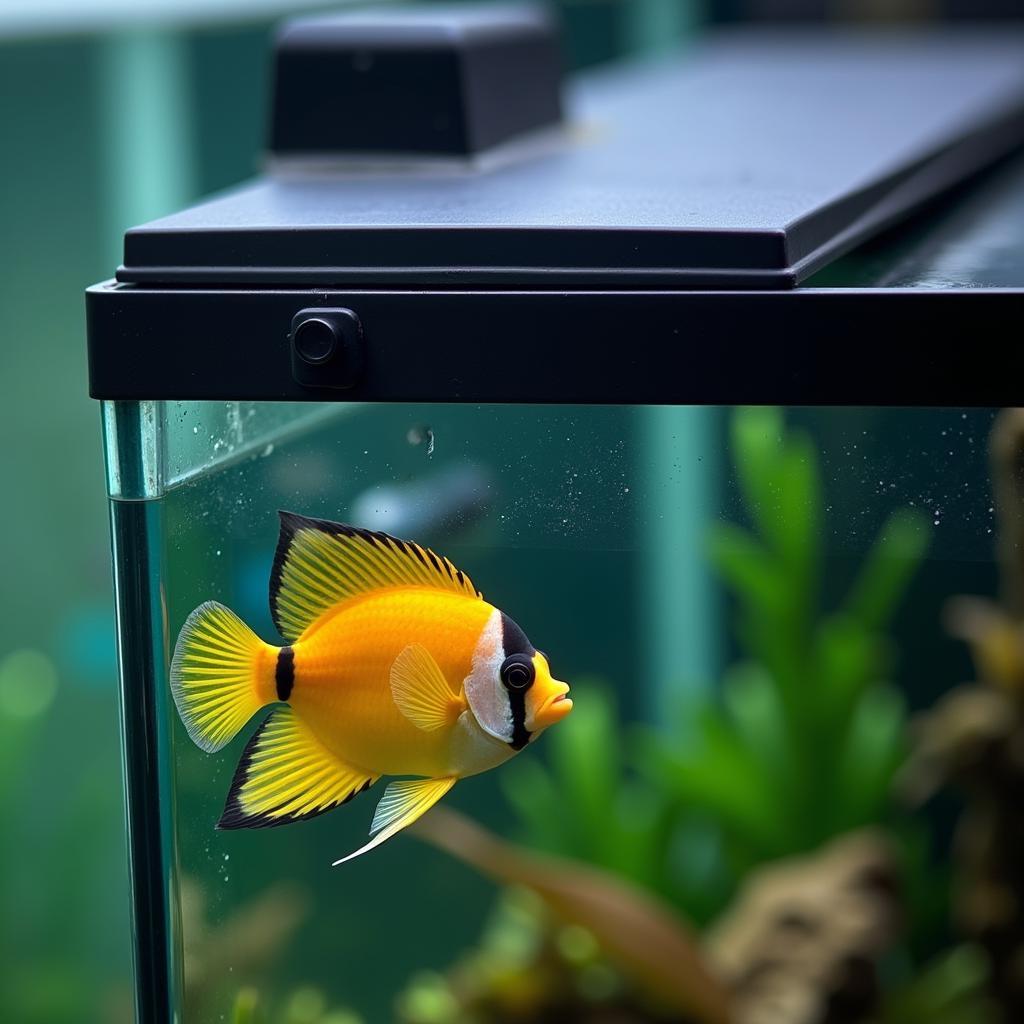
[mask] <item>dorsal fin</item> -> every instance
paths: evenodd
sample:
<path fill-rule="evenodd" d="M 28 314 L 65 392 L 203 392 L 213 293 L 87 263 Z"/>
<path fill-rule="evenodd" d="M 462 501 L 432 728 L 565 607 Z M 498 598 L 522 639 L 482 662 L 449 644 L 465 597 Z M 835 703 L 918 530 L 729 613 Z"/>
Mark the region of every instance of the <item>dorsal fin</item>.
<path fill-rule="evenodd" d="M 460 593 L 477 599 L 481 596 L 467 576 L 447 559 L 413 542 L 400 540 L 389 535 L 330 521 L 309 518 L 280 510 L 280 534 L 270 581 L 270 605 L 275 624 L 282 636 L 293 642 L 326 610 L 342 600 L 381 589 L 410 586 L 420 586 Z"/>

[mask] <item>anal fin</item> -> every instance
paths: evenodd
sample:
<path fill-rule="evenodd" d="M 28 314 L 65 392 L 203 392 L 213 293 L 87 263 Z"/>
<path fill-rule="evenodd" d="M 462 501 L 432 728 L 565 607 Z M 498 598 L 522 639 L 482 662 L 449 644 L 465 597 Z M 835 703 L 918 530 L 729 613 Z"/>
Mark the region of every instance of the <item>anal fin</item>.
<path fill-rule="evenodd" d="M 289 706 L 273 711 L 245 747 L 229 791 L 224 811 L 218 825 L 220 829 L 258 828 L 278 826 L 314 817 L 341 805 L 371 786 L 380 777 L 346 764 L 326 749 Z"/>
<path fill-rule="evenodd" d="M 370 832 L 380 830 L 369 843 L 352 853 L 334 862 L 334 866 L 342 864 L 374 849 L 417 820 L 446 794 L 456 782 L 454 776 L 436 779 L 400 780 L 389 784 L 376 810 Z"/>

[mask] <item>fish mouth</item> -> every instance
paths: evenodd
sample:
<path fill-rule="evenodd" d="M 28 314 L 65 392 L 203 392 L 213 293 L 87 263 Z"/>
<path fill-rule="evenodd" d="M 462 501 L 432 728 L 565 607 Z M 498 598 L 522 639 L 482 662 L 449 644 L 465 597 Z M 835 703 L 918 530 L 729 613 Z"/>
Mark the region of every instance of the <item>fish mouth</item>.
<path fill-rule="evenodd" d="M 565 688 L 560 690 L 547 699 L 538 711 L 535 717 L 537 725 L 541 727 L 546 727 L 562 719 L 572 710 L 573 700 L 568 696 L 569 688 L 565 683 L 559 684 Z"/>

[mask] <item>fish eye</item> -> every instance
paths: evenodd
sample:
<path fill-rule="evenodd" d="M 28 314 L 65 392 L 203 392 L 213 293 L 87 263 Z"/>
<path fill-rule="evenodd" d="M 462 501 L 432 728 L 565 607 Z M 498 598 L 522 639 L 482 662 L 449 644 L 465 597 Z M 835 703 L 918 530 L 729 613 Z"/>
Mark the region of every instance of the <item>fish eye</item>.
<path fill-rule="evenodd" d="M 522 691 L 528 688 L 533 683 L 535 676 L 535 670 L 532 661 L 523 654 L 514 654 L 506 658 L 500 669 L 500 678 L 505 687 L 513 690 Z"/>

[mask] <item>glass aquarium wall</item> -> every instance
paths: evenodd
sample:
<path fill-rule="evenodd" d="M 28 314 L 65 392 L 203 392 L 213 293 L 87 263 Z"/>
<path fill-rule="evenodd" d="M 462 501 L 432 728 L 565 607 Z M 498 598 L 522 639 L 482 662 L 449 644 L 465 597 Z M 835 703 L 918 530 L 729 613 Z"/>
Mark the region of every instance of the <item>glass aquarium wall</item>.
<path fill-rule="evenodd" d="M 225 1021 L 450 1024 L 526 1021 L 647 1022 L 1011 1021 L 1017 1019 L 1021 836 L 1012 810 L 1020 760 L 1024 580 L 1018 552 L 1024 417 L 994 410 L 155 403 L 107 405 L 105 418 L 115 551 L 137 933 L 142 967 L 163 982 L 147 997 L 172 1005 L 185 1024 Z M 383 532 L 443 555 L 519 625 L 571 692 L 573 711 L 503 763 L 463 780 L 415 825 L 361 858 L 331 866 L 364 844 L 387 778 L 332 811 L 279 827 L 216 829 L 245 746 L 276 702 L 271 698 L 224 748 L 208 754 L 192 741 L 177 712 L 168 679 L 173 648 L 193 608 L 217 600 L 277 648 L 269 600 L 281 510 Z M 301 660 L 289 687 L 303 687 Z"/>

